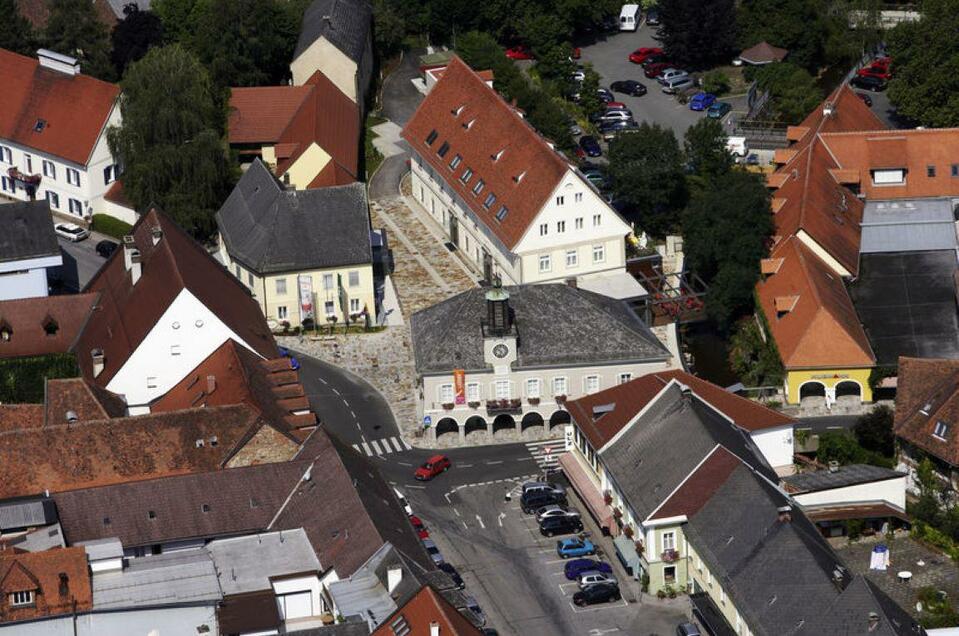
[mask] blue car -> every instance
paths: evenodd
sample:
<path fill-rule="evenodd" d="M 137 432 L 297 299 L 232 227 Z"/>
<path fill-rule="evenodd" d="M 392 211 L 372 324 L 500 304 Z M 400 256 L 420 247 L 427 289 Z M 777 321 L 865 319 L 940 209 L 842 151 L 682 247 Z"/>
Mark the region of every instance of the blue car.
<path fill-rule="evenodd" d="M 707 117 L 715 119 L 721 119 L 730 112 L 732 107 L 729 103 L 719 101 L 715 101 L 707 110 Z"/>
<path fill-rule="evenodd" d="M 576 538 L 568 538 L 557 541 L 556 545 L 557 553 L 561 558 L 580 557 L 592 555 L 596 553 L 596 548 L 592 542 L 588 540 L 583 540 Z"/>
<path fill-rule="evenodd" d="M 689 100 L 689 109 L 695 111 L 703 111 L 708 109 L 716 100 L 716 96 L 710 93 L 702 92 L 698 92 Z"/>
<path fill-rule="evenodd" d="M 598 571 L 607 574 L 612 574 L 612 567 L 607 563 L 601 561 L 589 559 L 576 559 L 566 563 L 564 569 L 565 576 L 569 580 L 577 580 L 582 573 L 589 571 Z"/>
<path fill-rule="evenodd" d="M 580 147 L 585 155 L 589 157 L 598 157 L 602 155 L 601 147 L 595 137 L 589 136 L 582 136 L 579 142 Z"/>
<path fill-rule="evenodd" d="M 300 364 L 296 358 L 292 354 L 289 350 L 284 347 L 279 347 L 279 352 L 282 357 L 287 357 L 290 361 L 290 365 L 291 369 L 296 370 L 300 369 Z"/>

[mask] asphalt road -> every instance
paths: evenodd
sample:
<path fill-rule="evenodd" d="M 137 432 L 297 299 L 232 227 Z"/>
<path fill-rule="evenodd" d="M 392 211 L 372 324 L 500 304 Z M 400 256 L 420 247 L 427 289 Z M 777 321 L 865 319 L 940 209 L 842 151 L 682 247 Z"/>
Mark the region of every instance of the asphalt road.
<path fill-rule="evenodd" d="M 839 416 L 828 416 L 800 418 L 796 429 L 808 429 L 815 433 L 822 432 L 829 430 L 836 430 L 840 429 L 851 430 L 860 417 L 853 415 L 841 415 Z"/>
<path fill-rule="evenodd" d="M 375 200 L 386 197 L 398 197 L 400 181 L 409 170 L 407 163 L 411 156 L 408 150 L 406 152 L 386 158 L 381 164 L 369 182 L 369 196 L 371 200 Z M 401 146 L 408 148 L 405 140 Z"/>
<path fill-rule="evenodd" d="M 419 76 L 419 69 L 417 63 L 418 57 L 425 51 L 417 49 L 404 52 L 403 59 L 398 67 L 383 81 L 381 114 L 402 128 L 411 117 L 424 96 L 412 85 L 411 80 Z"/>
<path fill-rule="evenodd" d="M 72 242 L 58 236 L 64 263 L 61 268 L 55 268 L 51 273 L 51 278 L 57 278 L 63 281 L 63 290 L 70 292 L 82 290 L 107 260 L 95 252 L 96 243 L 104 239 L 116 242 L 116 239 L 100 234 L 91 232 L 91 236 L 87 239 L 79 242 Z"/>

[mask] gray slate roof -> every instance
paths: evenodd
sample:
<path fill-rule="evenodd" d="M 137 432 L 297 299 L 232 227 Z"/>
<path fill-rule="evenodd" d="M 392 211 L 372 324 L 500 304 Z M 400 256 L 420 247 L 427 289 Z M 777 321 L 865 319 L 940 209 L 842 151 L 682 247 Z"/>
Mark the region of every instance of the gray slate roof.
<path fill-rule="evenodd" d="M 776 476 L 746 433 L 730 424 L 726 419 L 694 395 L 685 395 L 678 386 L 673 385 L 667 388 L 647 409 L 638 420 L 633 423 L 600 453 L 601 459 L 629 504 L 640 519 L 644 519 L 666 500 L 718 443 L 774 481 Z"/>
<path fill-rule="evenodd" d="M 52 499 L 46 498 L 26 498 L 22 499 L 10 500 L 0 503 L 0 531 L 17 529 L 50 524 L 57 521 L 57 509 Z"/>
<path fill-rule="evenodd" d="M 258 158 L 250 166 L 215 216 L 230 256 L 258 274 L 287 272 L 372 263 L 369 214 L 365 185 L 361 183 L 297 191 L 285 189 Z"/>
<path fill-rule="evenodd" d="M 4 227 L 0 235 L 0 262 L 6 262 L 34 258 L 56 256 L 60 255 L 60 250 L 54 229 L 48 202 L 44 200 L 9 203 L 0 206 L 0 226 Z"/>
<path fill-rule="evenodd" d="M 820 470 L 783 477 L 783 481 L 793 490 L 797 492 L 811 492 L 895 478 L 904 476 L 905 473 L 882 467 L 862 464 L 855 464 L 840 467 L 838 471 Z"/>
<path fill-rule="evenodd" d="M 49 526 L 41 527 L 22 535 L 6 539 L 6 543 L 11 547 L 30 552 L 40 552 L 54 548 L 61 547 L 66 547 L 61 528 L 59 522 Z"/>
<path fill-rule="evenodd" d="M 955 250 L 957 245 L 952 206 L 949 199 L 918 199 L 920 200 L 870 201 L 865 203 L 862 224 L 861 253 L 880 253 L 943 250 Z"/>
<path fill-rule="evenodd" d="M 128 560 L 128 564 L 122 571 L 95 573 L 92 577 L 94 610 L 136 608 L 159 605 L 208 603 L 212 605 L 223 599 L 212 560 L 207 552 L 200 550 L 188 550 Z"/>
<path fill-rule="evenodd" d="M 205 546 L 213 560 L 223 593 L 229 595 L 272 589 L 270 578 L 299 573 L 314 572 L 319 575 L 322 569 L 320 564 L 305 532 L 301 527 L 297 529 L 215 540 Z"/>
<path fill-rule="evenodd" d="M 518 334 L 517 361 L 513 368 L 561 367 L 619 362 L 640 362 L 666 360 L 670 354 L 641 319 L 622 302 L 597 294 L 562 284 L 507 286 Z M 486 316 L 485 288 L 469 290 L 414 314 L 411 323 L 416 367 L 419 374 L 445 373 L 455 368 L 473 371 L 486 369 L 481 322 Z"/>
<path fill-rule="evenodd" d="M 365 0 L 315 0 L 305 11 L 298 41 L 294 54 L 294 60 L 320 37 L 324 37 L 352 60 L 358 64 L 363 56 L 372 25 L 372 5 Z"/>
<path fill-rule="evenodd" d="M 812 616 L 796 636 L 809 636 L 825 634 L 883 636 L 897 636 L 911 634 L 925 634 L 924 630 L 915 622 L 903 608 L 898 605 L 873 583 L 862 575 L 857 575 L 843 591 L 832 606 Z M 875 613 L 879 618 L 878 625 L 870 631 L 870 613 Z"/>

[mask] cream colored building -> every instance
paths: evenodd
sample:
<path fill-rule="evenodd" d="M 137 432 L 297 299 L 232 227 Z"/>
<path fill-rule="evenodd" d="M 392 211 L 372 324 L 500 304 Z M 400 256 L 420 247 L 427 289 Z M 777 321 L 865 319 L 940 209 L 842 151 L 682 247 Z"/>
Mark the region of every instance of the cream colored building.
<path fill-rule="evenodd" d="M 273 328 L 285 326 L 296 327 L 306 323 L 320 327 L 332 323 L 375 323 L 378 309 L 373 271 L 368 207 L 364 185 L 360 183 L 301 191 L 285 189 L 258 159 L 243 176 L 217 215 L 220 237 L 219 258 L 225 267 L 250 289 Z"/>

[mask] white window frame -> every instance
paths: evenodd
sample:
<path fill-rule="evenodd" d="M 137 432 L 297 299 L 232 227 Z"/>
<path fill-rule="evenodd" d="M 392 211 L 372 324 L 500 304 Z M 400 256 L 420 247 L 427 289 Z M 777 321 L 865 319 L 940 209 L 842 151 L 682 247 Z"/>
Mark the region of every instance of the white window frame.
<path fill-rule="evenodd" d="M 539 264 L 539 273 L 547 273 L 551 271 L 551 255 L 547 254 L 545 255 L 540 255 L 538 260 Z"/>
<path fill-rule="evenodd" d="M 481 397 L 481 387 L 480 383 L 476 382 L 468 382 L 466 386 L 466 393 L 468 401 L 480 401 Z"/>
<path fill-rule="evenodd" d="M 154 376 L 148 376 L 146 379 L 146 384 L 148 389 L 155 389 L 157 386 L 157 378 Z"/>
<path fill-rule="evenodd" d="M 10 593 L 10 603 L 11 607 L 24 607 L 33 606 L 35 603 L 34 591 L 30 590 L 24 590 Z"/>
<path fill-rule="evenodd" d="M 5 146 L 0 146 L 0 162 L 12 164 L 12 152 L 10 148 Z"/>
<path fill-rule="evenodd" d="M 556 206 L 560 206 L 564 205 L 565 197 L 562 195 L 560 195 L 556 197 Z"/>
<path fill-rule="evenodd" d="M 510 388 L 510 381 L 507 379 L 502 379 L 500 380 L 495 380 L 493 384 L 494 392 L 495 399 L 509 399 L 511 391 Z"/>
<path fill-rule="evenodd" d="M 605 262 L 605 244 L 595 245 L 592 248 L 592 255 L 593 263 L 600 263 Z"/>
<path fill-rule="evenodd" d="M 282 320 L 286 320 L 288 317 L 288 310 L 287 306 L 277 306 L 277 315 L 278 319 Z"/>
<path fill-rule="evenodd" d="M 323 290 L 329 290 L 334 289 L 335 285 L 335 280 L 333 274 L 323 274 Z"/>
<path fill-rule="evenodd" d="M 602 215 L 600 214 L 594 214 L 592 218 L 592 223 L 594 227 L 597 227 L 601 225 Z"/>
<path fill-rule="evenodd" d="M 51 191 L 47 190 L 45 194 L 46 199 L 51 207 L 55 209 L 60 209 L 59 196 L 56 192 Z"/>
<path fill-rule="evenodd" d="M 664 552 L 668 550 L 676 550 L 676 537 L 674 531 L 664 531 L 661 535 L 662 548 Z"/>
<path fill-rule="evenodd" d="M 633 373 L 629 372 L 622 372 L 617 375 L 618 384 L 623 384 L 628 382 L 632 380 Z"/>
<path fill-rule="evenodd" d="M 578 266 L 578 250 L 574 249 L 575 250 L 568 250 L 566 253 L 566 268 L 574 268 Z"/>
<path fill-rule="evenodd" d="M 600 379 L 599 375 L 589 375 L 584 377 L 583 382 L 584 395 L 589 395 L 595 393 L 599 391 L 601 386 Z M 595 388 L 591 389 L 591 384 L 595 384 Z"/>
<path fill-rule="evenodd" d="M 568 391 L 569 387 L 568 377 L 564 376 L 557 376 L 552 378 L 552 388 L 554 396 L 561 395 L 568 395 Z M 562 391 L 559 390 L 560 385 L 562 387 Z"/>
<path fill-rule="evenodd" d="M 901 185 L 905 183 L 906 176 L 905 169 L 898 168 L 896 169 L 878 169 L 873 171 L 872 178 L 874 185 Z"/>
<path fill-rule="evenodd" d="M 574 194 L 574 202 L 582 202 L 583 197 L 583 193 L 579 192 Z"/>
<path fill-rule="evenodd" d="M 360 275 L 359 270 L 350 270 L 348 274 L 348 283 L 349 287 L 358 287 L 360 284 Z"/>
<path fill-rule="evenodd" d="M 82 204 L 79 200 L 72 198 L 68 198 L 68 208 L 70 213 L 80 216 L 82 216 L 83 210 Z"/>
<path fill-rule="evenodd" d="M 73 168 L 67 167 L 66 170 L 66 179 L 69 184 L 78 187 L 80 186 L 80 175 L 79 171 Z"/>
<path fill-rule="evenodd" d="M 583 229 L 584 221 L 583 217 L 579 217 L 575 219 L 574 225 L 575 229 L 580 230 L 578 229 Z"/>
<path fill-rule="evenodd" d="M 361 312 L 360 299 L 358 298 L 350 298 L 349 300 L 350 314 L 357 314 Z"/>
<path fill-rule="evenodd" d="M 542 385 L 540 378 L 527 378 L 525 383 L 526 387 L 526 394 L 528 398 L 541 398 L 542 389 L 541 391 Z"/>
<path fill-rule="evenodd" d="M 937 420 L 934 427 L 933 436 L 941 440 L 945 441 L 945 437 L 948 433 L 949 425 L 941 420 Z"/>
<path fill-rule="evenodd" d="M 548 225 L 547 223 L 543 223 L 539 225 L 540 236 L 544 236 L 548 235 Z"/>
<path fill-rule="evenodd" d="M 565 231 L 565 222 L 566 221 L 562 220 L 561 221 L 557 221 L 557 233 L 564 233 Z"/>
<path fill-rule="evenodd" d="M 279 296 L 284 296 L 288 293 L 287 284 L 287 280 L 285 277 L 275 279 L 275 293 Z"/>
<path fill-rule="evenodd" d="M 324 302 L 324 311 L 326 317 L 335 316 L 336 314 L 336 307 L 334 301 L 330 300 Z"/>
<path fill-rule="evenodd" d="M 438 386 L 438 400 L 440 404 L 446 404 L 453 403 L 455 394 L 454 391 L 454 387 L 452 383 L 446 383 Z"/>
<path fill-rule="evenodd" d="M 42 160 L 42 170 L 43 176 L 56 180 L 56 167 L 54 163 L 48 160 Z"/>

